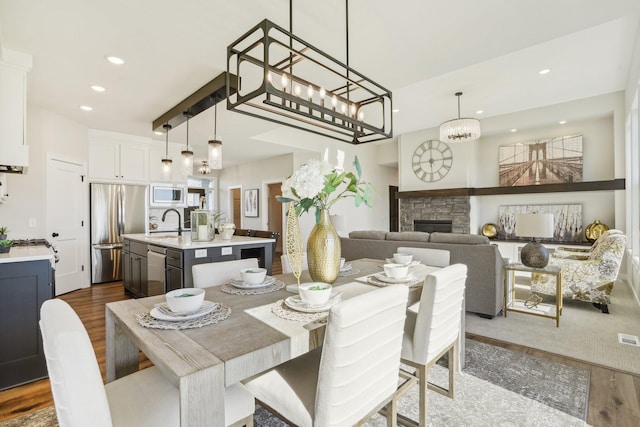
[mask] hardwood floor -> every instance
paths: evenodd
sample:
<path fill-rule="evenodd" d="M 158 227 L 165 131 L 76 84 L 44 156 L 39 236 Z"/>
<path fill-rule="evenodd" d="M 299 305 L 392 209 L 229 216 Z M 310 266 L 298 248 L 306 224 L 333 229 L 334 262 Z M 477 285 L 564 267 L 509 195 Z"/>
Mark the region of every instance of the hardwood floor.
<path fill-rule="evenodd" d="M 591 379 L 587 423 L 597 427 L 613 427 L 640 426 L 640 377 L 529 348 L 473 335 L 467 334 L 469 338 L 518 351 L 585 369 L 591 371 Z M 66 294 L 59 297 L 69 303 L 76 311 L 87 329 L 98 359 L 103 379 L 105 374 L 105 314 L 104 305 L 109 302 L 130 299 L 124 292 L 121 281 L 93 286 Z M 39 381 L 0 392 L 0 422 L 19 416 L 26 413 L 53 405 L 48 378 Z M 279 274 L 281 270 L 279 255 L 274 259 L 273 274 Z M 141 367 L 146 367 L 151 364 L 141 353 Z"/>

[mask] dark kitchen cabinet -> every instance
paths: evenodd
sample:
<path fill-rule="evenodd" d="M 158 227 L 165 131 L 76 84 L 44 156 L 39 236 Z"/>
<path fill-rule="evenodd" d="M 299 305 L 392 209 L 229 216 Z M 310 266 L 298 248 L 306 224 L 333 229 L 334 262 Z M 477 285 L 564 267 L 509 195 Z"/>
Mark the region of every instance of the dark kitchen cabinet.
<path fill-rule="evenodd" d="M 123 283 L 125 290 L 137 297 L 142 297 L 147 296 L 147 287 L 148 283 L 147 272 L 147 245 L 133 241 L 129 241 L 125 239 L 123 246 L 122 258 L 123 272 Z"/>
<path fill-rule="evenodd" d="M 182 258 L 182 251 L 166 248 L 166 269 L 165 273 L 166 277 L 166 291 L 168 292 L 175 289 L 181 289 L 184 285 L 184 272 Z"/>
<path fill-rule="evenodd" d="M 40 308 L 45 301 L 54 297 L 54 271 L 49 260 L 34 260 L 28 261 L 0 263 L 0 390 L 1 390 L 47 377 L 47 371 L 39 326 L 40 314 Z"/>

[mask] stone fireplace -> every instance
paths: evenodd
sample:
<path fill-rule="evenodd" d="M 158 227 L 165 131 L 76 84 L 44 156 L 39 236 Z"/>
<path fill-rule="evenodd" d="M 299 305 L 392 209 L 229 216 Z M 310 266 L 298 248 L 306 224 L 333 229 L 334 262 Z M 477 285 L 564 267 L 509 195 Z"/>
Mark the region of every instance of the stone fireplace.
<path fill-rule="evenodd" d="M 451 232 L 469 234 L 470 232 L 470 196 L 449 196 L 447 197 L 418 197 L 404 198 L 400 199 L 400 231 L 414 231 L 414 221 L 424 221 L 451 222 Z"/>

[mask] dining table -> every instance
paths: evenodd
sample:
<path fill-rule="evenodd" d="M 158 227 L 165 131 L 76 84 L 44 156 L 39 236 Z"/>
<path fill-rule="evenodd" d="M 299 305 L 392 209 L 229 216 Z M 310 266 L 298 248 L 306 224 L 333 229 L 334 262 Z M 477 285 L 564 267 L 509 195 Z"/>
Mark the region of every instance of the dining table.
<path fill-rule="evenodd" d="M 292 320 L 274 315 L 274 307 L 293 294 L 285 287 L 277 291 L 255 295 L 242 295 L 223 292 L 222 286 L 206 288 L 205 300 L 224 305 L 230 309 L 229 317 L 217 323 L 188 329 L 160 329 L 142 326 L 136 317 L 151 312 L 155 305 L 165 301 L 164 295 L 106 303 L 106 380 L 109 382 L 139 370 L 139 351 L 143 352 L 179 390 L 181 426 L 224 426 L 224 391 L 226 387 L 245 380 L 310 351 L 322 345 L 326 323 L 326 316 L 310 321 Z M 351 261 L 351 274 L 339 276 L 333 286 L 343 300 L 376 289 L 376 285 L 369 283 L 369 278 L 382 272 L 383 260 L 360 259 Z M 421 293 L 421 283 L 428 273 L 439 268 L 421 265 L 416 272 L 420 283 L 410 287 L 409 304 L 419 301 Z M 297 284 L 297 279 L 291 273 L 274 276 L 286 285 Z M 312 281 L 308 271 L 302 271 L 300 283 Z M 140 396 L 141 402 L 154 396 Z"/>

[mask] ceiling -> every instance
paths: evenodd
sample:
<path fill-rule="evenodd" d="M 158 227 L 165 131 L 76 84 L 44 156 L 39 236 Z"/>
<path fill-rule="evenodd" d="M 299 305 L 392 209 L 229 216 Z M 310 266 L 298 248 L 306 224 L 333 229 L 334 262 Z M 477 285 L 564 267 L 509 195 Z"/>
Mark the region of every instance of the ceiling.
<path fill-rule="evenodd" d="M 462 91 L 462 115 L 479 119 L 624 90 L 640 16 L 640 0 L 611 0 L 604 2 L 577 0 L 449 0 L 408 0 L 401 2 L 378 0 L 351 0 L 349 4 L 349 65 L 394 92 L 394 134 L 432 127 L 457 115 L 455 92 Z M 226 69 L 226 47 L 265 17 L 288 29 L 290 3 L 285 0 L 108 0 L 0 0 L 0 46 L 33 55 L 33 67 L 28 77 L 28 104 L 47 109 L 88 127 L 163 140 L 152 133 L 152 121 Z M 218 134 L 224 142 L 224 164 L 228 166 L 288 152 L 312 134 L 280 128 L 275 124 L 226 111 L 224 102 L 218 107 Z M 331 55 L 346 62 L 345 0 L 294 0 L 293 5 L 293 33 Z M 213 136 L 213 108 L 190 120 L 189 140 L 199 158 L 205 158 L 206 142 Z M 185 143 L 184 124 L 170 132 L 170 141 Z M 121 56 L 127 63 L 117 67 L 104 60 L 107 55 Z M 105 93 L 96 93 L 88 87 L 94 83 L 106 87 Z M 94 111 L 81 111 L 79 105 L 91 105 Z M 546 67 L 552 71 L 543 76 L 537 72 Z"/>

